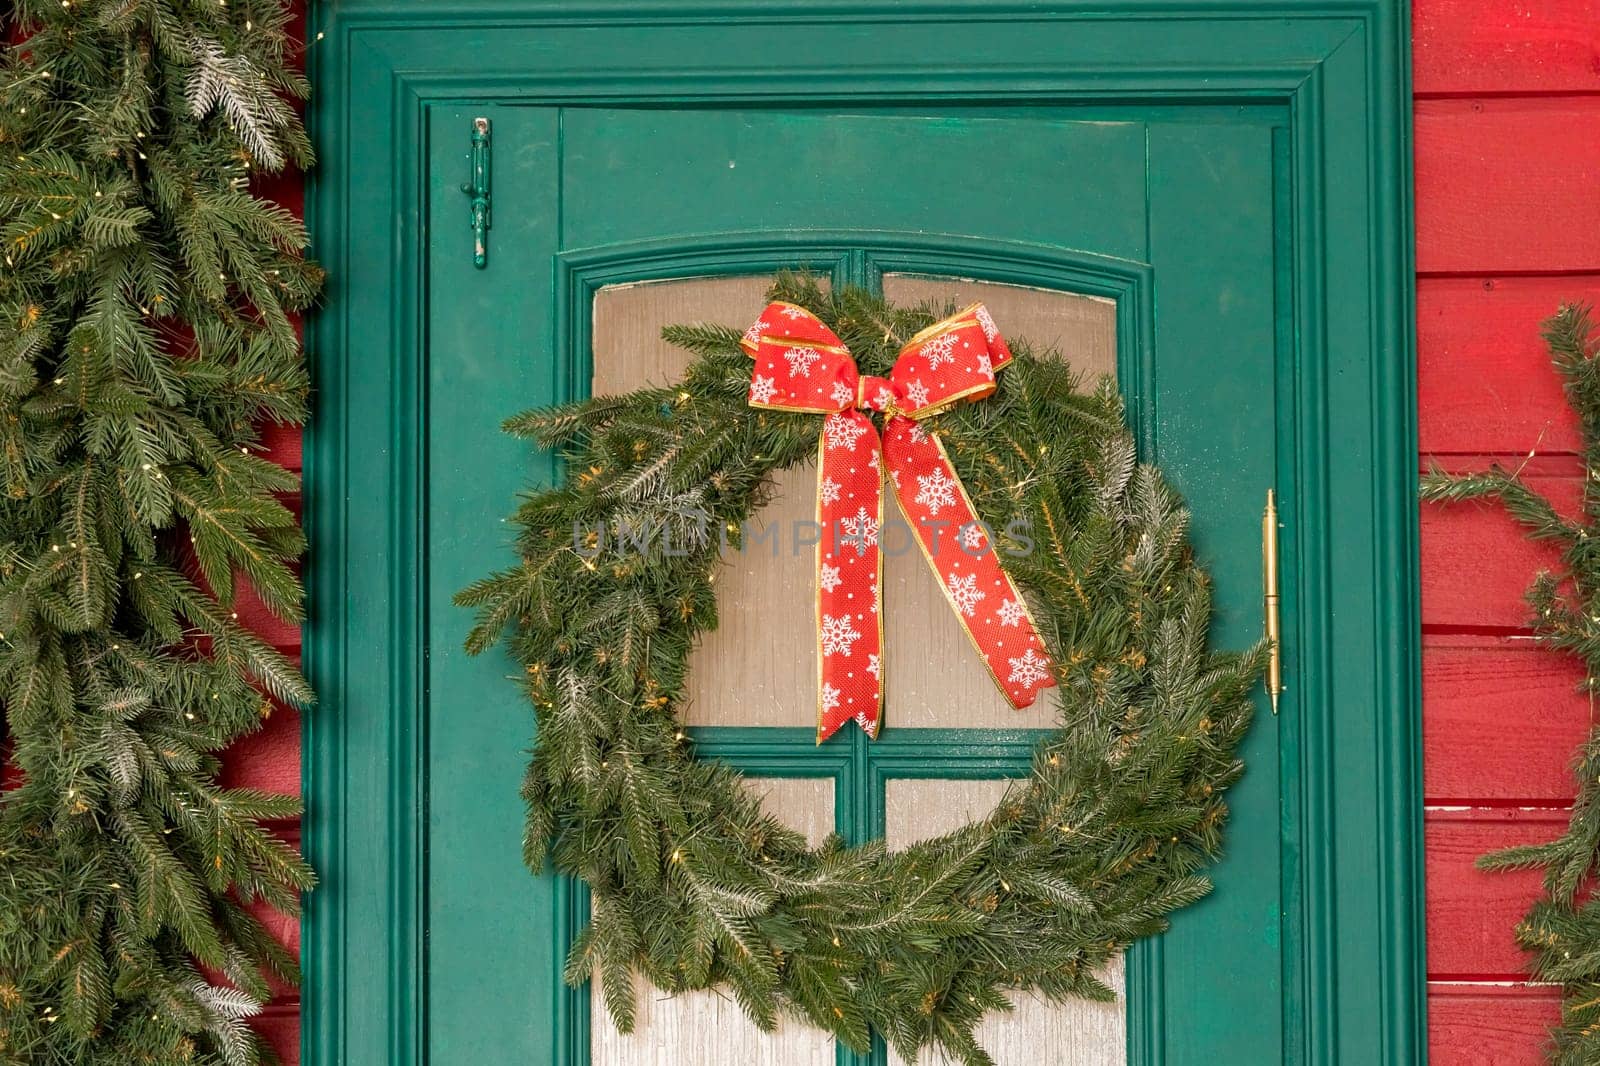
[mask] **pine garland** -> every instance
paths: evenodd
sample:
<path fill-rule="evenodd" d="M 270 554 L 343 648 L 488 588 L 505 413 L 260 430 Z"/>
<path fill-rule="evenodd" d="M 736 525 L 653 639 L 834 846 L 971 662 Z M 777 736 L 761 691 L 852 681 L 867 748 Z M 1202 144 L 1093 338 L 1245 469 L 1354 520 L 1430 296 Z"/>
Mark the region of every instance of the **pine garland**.
<path fill-rule="evenodd" d="M 297 478 L 258 455 L 258 422 L 304 419 L 308 382 L 291 314 L 310 305 L 321 282 L 298 221 L 248 189 L 254 173 L 311 164 L 309 143 L 287 99 L 306 96 L 306 83 L 291 67 L 288 9 L 278 0 L 14 0 L 0 17 L 7 46 L 0 65 L 0 685 L 14 786 L 0 801 L 0 1062 L 67 1064 L 201 1063 L 246 1066 L 270 1057 L 245 1021 L 270 997 L 269 977 L 295 983 L 297 963 L 249 910 L 258 901 L 291 915 L 313 876 L 301 858 L 263 823 L 298 815 L 297 799 L 218 785 L 219 751 L 261 726 L 276 700 L 305 705 L 312 696 L 293 664 L 238 624 L 232 608 L 241 580 L 281 619 L 298 620 L 303 596 L 292 566 L 304 542 L 283 496 L 298 489 Z"/>
<path fill-rule="evenodd" d="M 480 652 L 506 637 L 537 719 L 537 740 L 526 779 L 526 861 L 585 879 L 593 893 L 594 913 L 567 960 L 568 981 L 598 980 L 619 1028 L 632 1028 L 635 968 L 668 993 L 724 985 L 763 1029 L 789 1014 L 865 1051 L 875 1029 L 908 1061 L 931 1046 L 970 1066 L 992 1062 L 972 1036 L 980 1019 L 1026 988 L 1052 999 L 1113 997 L 1095 973 L 1134 940 L 1165 928 L 1167 914 L 1206 894 L 1226 809 L 1223 793 L 1242 771 L 1234 751 L 1249 722 L 1266 645 L 1241 655 L 1207 650 L 1211 590 L 1186 541 L 1188 513 L 1152 467 L 1140 466 L 1112 384 L 1085 395 L 1064 363 L 1033 355 L 1020 339 L 995 396 L 955 407 L 924 424 L 941 436 L 984 522 L 998 531 L 1021 519 L 1037 541 L 1032 553 L 1006 557 L 1056 664 L 1061 728 L 1037 748 L 1029 781 L 1012 788 L 988 818 L 893 854 L 879 842 L 849 848 L 836 836 L 817 848 L 769 816 L 726 765 L 697 760 L 675 718 L 691 644 L 716 622 L 717 529 L 737 531 L 770 494 L 770 474 L 815 456 L 818 419 L 749 408 L 750 364 L 732 328 L 679 325 L 664 336 L 698 354 L 681 384 L 518 415 L 506 428 L 566 457 L 566 483 L 531 495 L 515 514 L 521 564 L 481 580 L 457 598 L 480 613 L 468 647 Z M 849 345 L 864 373 L 886 375 L 899 344 L 949 309 L 897 309 L 855 288 L 825 292 L 806 277 L 781 276 L 771 295 L 811 309 Z M 644 549 L 593 555 L 574 543 L 575 529 L 662 530 Z"/>
<path fill-rule="evenodd" d="M 1561 574 L 1539 573 L 1526 596 L 1539 642 L 1582 659 L 1587 673 L 1581 688 L 1593 700 L 1600 677 L 1600 357 L 1589 307 L 1565 306 L 1542 325 L 1555 371 L 1563 378 L 1567 399 L 1580 418 L 1585 473 L 1581 512 L 1566 518 L 1551 502 L 1528 486 L 1519 473 L 1496 465 L 1481 473 L 1454 475 L 1435 470 L 1422 480 L 1423 499 L 1443 503 L 1497 499 L 1532 538 L 1555 543 L 1561 550 Z M 1600 728 L 1596 726 L 1574 760 L 1579 790 L 1566 833 L 1546 843 L 1510 848 L 1482 857 L 1478 865 L 1487 870 L 1538 869 L 1544 872 L 1544 892 L 1516 927 L 1517 942 L 1530 954 L 1534 977 L 1563 985 L 1563 1017 L 1551 1036 L 1550 1061 L 1561 1066 L 1587 1066 L 1600 1061 L 1600 904 L 1587 890 L 1600 853 Z"/>

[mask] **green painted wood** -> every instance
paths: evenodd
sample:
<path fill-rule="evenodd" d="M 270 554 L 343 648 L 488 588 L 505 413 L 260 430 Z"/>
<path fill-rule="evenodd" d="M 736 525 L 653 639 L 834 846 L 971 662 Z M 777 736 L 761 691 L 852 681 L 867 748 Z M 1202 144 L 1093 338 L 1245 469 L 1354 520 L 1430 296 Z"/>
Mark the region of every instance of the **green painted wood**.
<path fill-rule="evenodd" d="M 1278 472 L 1278 451 L 1293 439 L 1296 427 L 1275 394 L 1280 357 L 1276 344 L 1273 127 L 1150 126 L 1150 258 L 1156 282 L 1155 359 L 1147 395 L 1154 399 L 1154 439 L 1145 452 L 1159 463 L 1193 512 L 1192 541 L 1214 580 L 1215 594 L 1214 641 L 1242 647 L 1260 635 L 1260 526 L 1266 486 L 1275 485 L 1281 499 L 1294 500 L 1297 487 Z M 1230 795 L 1225 859 L 1214 872 L 1214 894 L 1175 916 L 1172 930 L 1162 938 L 1161 1002 L 1158 1061 L 1178 1066 L 1209 1066 L 1235 1053 L 1237 1062 L 1273 1061 L 1284 1047 L 1282 926 L 1280 721 L 1298 711 L 1291 692 L 1277 716 L 1259 714 L 1240 752 L 1248 771 Z M 1293 373 L 1291 348 L 1280 354 L 1287 373 Z M 1287 661 L 1294 664 L 1293 643 L 1285 642 Z"/>
<path fill-rule="evenodd" d="M 486 560 L 509 556 L 504 514 L 529 481 L 554 478 L 554 464 L 496 430 L 501 420 L 531 405 L 552 402 L 560 395 L 556 359 L 539 338 L 547 335 L 554 252 L 559 233 L 556 113 L 526 108 L 444 106 L 429 110 L 428 251 L 426 431 L 426 567 L 427 897 L 428 944 L 426 996 L 429 1016 L 460 1021 L 428 1026 L 431 1062 L 500 1062 L 509 1049 L 549 1046 L 547 1013 L 529 1008 L 532 994 L 553 1005 L 558 992 L 550 977 L 561 965 L 561 947 L 548 933 L 560 914 L 554 876 L 533 879 L 521 861 L 522 803 L 513 800 L 532 738 L 530 716 L 501 656 L 468 657 L 462 648 L 471 617 L 449 605 L 454 592 L 482 575 Z M 474 116 L 491 117 L 497 169 L 490 260 L 494 270 L 542 299 L 517 299 L 480 280 L 473 259 L 468 197 L 461 190 Z"/>
<path fill-rule="evenodd" d="M 838 277 L 864 281 L 897 257 L 1059 276 L 1096 272 L 1123 299 L 1123 385 L 1135 394 L 1141 436 L 1189 493 L 1219 504 L 1196 525 L 1224 595 L 1253 568 L 1226 544 L 1242 535 L 1221 500 L 1252 491 L 1215 476 L 1230 457 L 1202 412 L 1219 390 L 1182 337 L 1235 360 L 1247 333 L 1268 358 L 1254 398 L 1273 397 L 1278 427 L 1264 461 L 1296 505 L 1285 513 L 1286 603 L 1298 687 L 1281 720 L 1255 731 L 1217 895 L 1130 961 L 1131 1061 L 1419 1062 L 1422 1052 L 1414 520 L 1405 7 L 1389 2 L 1183 4 L 1113 0 L 1089 16 L 1008 4 L 819 2 L 795 9 L 731 0 L 711 9 L 654 1 L 586 7 L 539 2 L 350 0 L 318 11 L 316 132 L 324 159 L 307 208 L 335 284 L 311 337 L 320 409 L 307 449 L 312 613 L 305 654 L 324 704 L 307 722 L 307 846 L 327 879 L 308 912 L 305 1058 L 314 1062 L 580 1061 L 587 998 L 517 981 L 555 953 L 543 931 L 582 917 L 582 894 L 532 881 L 507 855 L 473 855 L 514 833 L 518 803 L 469 805 L 463 793 L 514 790 L 524 727 L 501 665 L 466 663 L 453 653 L 461 624 L 437 610 L 456 573 L 476 573 L 494 554 L 505 486 L 537 469 L 530 455 L 510 474 L 493 433 L 470 439 L 505 411 L 572 391 L 583 361 L 554 342 L 579 335 L 584 289 L 606 274 L 688 262 L 765 267 L 831 245 Z M 699 167 L 772 121 L 811 138 L 796 158 L 872 160 L 870 172 L 822 175 L 876 214 L 776 221 L 757 199 L 722 194 L 770 181 L 789 145 L 713 176 Z M 885 191 L 886 144 L 950 143 L 974 128 L 1000 133 L 1017 165 L 942 206 L 965 241 L 863 231 L 912 226 L 945 187 Z M 1267 993 L 1282 1009 L 1179 976 L 1208 934 L 1231 926 L 1288 949 Z M 618 169 L 568 138 L 579 128 L 604 142 L 603 113 L 637 123 L 629 102 L 701 110 L 681 148 Z M 464 197 L 447 195 L 464 176 L 466 137 L 445 130 L 489 108 L 495 117 L 495 216 L 489 267 L 473 281 Z M 630 218 L 575 218 L 572 167 L 638 186 Z M 650 221 L 649 169 L 697 178 L 720 199 L 713 218 L 659 195 Z M 488 365 L 454 365 L 464 347 L 503 360 L 520 393 L 472 391 Z M 485 958 L 513 980 L 452 976 L 488 926 L 501 933 Z M 1137 210 L 1127 214 L 1127 129 L 1144 129 Z M 872 787 L 852 741 L 850 810 L 870 808 Z M 833 210 L 792 190 L 767 188 L 773 203 Z M 1180 268 L 1214 291 L 1211 303 L 1170 279 Z M 962 176 L 943 156 L 925 170 L 945 184 Z M 521 896 L 508 902 L 491 882 L 517 874 Z M 1230 636 L 1254 632 L 1243 613 L 1221 623 Z M 1187 381 L 1199 400 L 1161 403 Z M 506 196 L 521 198 L 524 221 L 506 219 Z M 1252 247 L 1265 209 L 1267 250 Z M 770 64 L 775 33 L 789 62 Z M 453 233 L 466 254 L 445 264 Z M 631 257 L 591 246 L 620 240 Z M 549 182 L 564 147 L 562 188 Z M 1276 892 L 1278 915 L 1258 910 Z"/>

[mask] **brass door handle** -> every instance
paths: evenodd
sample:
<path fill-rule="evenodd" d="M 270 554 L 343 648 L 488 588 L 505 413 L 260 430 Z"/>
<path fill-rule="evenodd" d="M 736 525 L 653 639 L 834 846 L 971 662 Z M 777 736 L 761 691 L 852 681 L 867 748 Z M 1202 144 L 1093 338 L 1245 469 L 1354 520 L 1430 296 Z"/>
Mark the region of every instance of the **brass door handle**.
<path fill-rule="evenodd" d="M 1268 488 L 1262 522 L 1262 547 L 1265 637 L 1270 642 L 1270 654 L 1265 682 L 1274 715 L 1278 713 L 1279 698 L 1284 689 L 1282 681 L 1281 629 L 1279 583 L 1278 535 L 1278 518 L 1274 490 Z"/>

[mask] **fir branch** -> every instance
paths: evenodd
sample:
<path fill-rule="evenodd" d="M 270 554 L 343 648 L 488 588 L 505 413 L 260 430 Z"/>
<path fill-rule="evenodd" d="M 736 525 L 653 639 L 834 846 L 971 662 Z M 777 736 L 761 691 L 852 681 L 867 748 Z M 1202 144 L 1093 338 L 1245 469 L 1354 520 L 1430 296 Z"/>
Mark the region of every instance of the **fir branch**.
<path fill-rule="evenodd" d="M 246 1022 L 271 992 L 266 975 L 294 983 L 297 965 L 243 904 L 258 899 L 291 913 L 314 878 L 300 856 L 263 824 L 297 814 L 296 800 L 217 786 L 218 753 L 260 725 L 274 697 L 305 705 L 312 695 L 293 663 L 238 623 L 228 605 L 241 575 L 280 618 L 297 619 L 302 590 L 292 568 L 304 541 L 279 494 L 296 490 L 295 477 L 254 454 L 258 419 L 303 420 L 309 383 L 288 314 L 312 303 L 322 276 L 302 255 L 307 236 L 293 216 L 248 191 L 254 171 L 310 162 L 310 146 L 287 99 L 305 94 L 305 80 L 293 69 L 287 4 L 196 5 L 170 0 L 21 0 L 0 15 L 0 215 L 0 695 L 20 783 L 0 797 L 0 1060 L 73 1064 L 149 1062 L 259 1063 L 268 1051 Z"/>

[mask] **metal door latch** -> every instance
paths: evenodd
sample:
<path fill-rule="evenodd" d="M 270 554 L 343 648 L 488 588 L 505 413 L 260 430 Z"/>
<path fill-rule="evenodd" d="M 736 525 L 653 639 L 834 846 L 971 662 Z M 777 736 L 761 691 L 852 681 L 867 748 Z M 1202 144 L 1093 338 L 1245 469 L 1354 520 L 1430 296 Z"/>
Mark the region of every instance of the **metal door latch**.
<path fill-rule="evenodd" d="M 487 266 L 487 237 L 491 223 L 490 208 L 490 122 L 488 117 L 474 117 L 471 139 L 471 180 L 460 185 L 462 192 L 472 197 L 471 206 L 471 226 L 474 236 L 474 266 L 481 269 Z"/>

